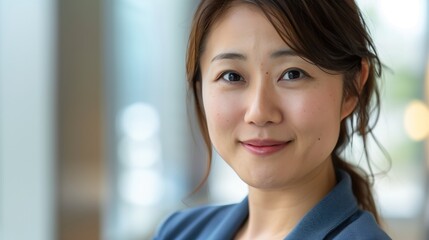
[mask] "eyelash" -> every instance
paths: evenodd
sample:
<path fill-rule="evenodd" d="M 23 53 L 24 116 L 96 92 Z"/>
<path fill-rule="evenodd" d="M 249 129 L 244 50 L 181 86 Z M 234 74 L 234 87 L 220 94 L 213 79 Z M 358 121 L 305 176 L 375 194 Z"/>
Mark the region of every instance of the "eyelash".
<path fill-rule="evenodd" d="M 281 74 L 279 81 L 281 80 L 288 81 L 295 81 L 306 78 L 311 77 L 308 73 L 301 69 L 295 68 L 290 68 L 292 69 L 288 69 Z M 226 71 L 222 72 L 218 78 L 218 80 L 222 80 L 231 84 L 239 83 L 240 82 L 244 81 L 244 78 L 238 73 L 234 71 L 228 70 L 230 71 Z M 300 77 L 288 79 L 286 79 L 284 78 L 288 75 L 286 74 L 290 74 L 293 72 L 299 72 L 297 73 L 301 76 Z M 239 77 L 239 80 L 231 80 L 224 77 L 228 74 L 233 74 L 237 76 L 235 77 Z"/>
<path fill-rule="evenodd" d="M 218 78 L 218 80 L 222 80 L 228 83 L 232 84 L 237 83 L 245 80 L 244 79 L 239 73 L 238 73 L 234 71 L 224 71 L 226 72 L 222 72 Z M 234 74 L 240 78 L 238 81 L 232 81 L 228 79 L 227 79 L 224 77 L 228 74 Z"/>
<path fill-rule="evenodd" d="M 297 81 L 297 80 L 309 77 L 311 76 L 303 70 L 296 68 L 291 68 L 293 69 L 288 69 L 282 73 L 280 79 L 278 80 L 293 81 Z M 288 73 L 292 73 L 293 72 L 299 72 L 300 76 L 300 77 L 289 79 L 285 79 Z"/>

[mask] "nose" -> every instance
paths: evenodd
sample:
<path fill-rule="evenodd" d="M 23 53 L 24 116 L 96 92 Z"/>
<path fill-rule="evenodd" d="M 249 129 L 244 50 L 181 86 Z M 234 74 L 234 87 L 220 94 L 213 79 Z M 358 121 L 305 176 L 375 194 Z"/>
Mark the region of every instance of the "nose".
<path fill-rule="evenodd" d="M 284 117 L 282 115 L 280 99 L 278 99 L 275 87 L 268 79 L 263 79 L 263 82 L 260 82 L 254 86 L 249 88 L 248 92 L 247 101 L 248 102 L 244 120 L 246 123 L 255 125 L 259 127 L 280 123 Z"/>

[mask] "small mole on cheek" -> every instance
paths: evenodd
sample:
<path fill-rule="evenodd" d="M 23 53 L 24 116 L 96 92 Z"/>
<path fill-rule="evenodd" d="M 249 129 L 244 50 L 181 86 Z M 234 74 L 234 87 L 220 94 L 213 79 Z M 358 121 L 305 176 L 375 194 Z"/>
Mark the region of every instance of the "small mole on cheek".
<path fill-rule="evenodd" d="M 320 139 L 322 138 L 318 138 L 318 141 L 322 140 Z"/>
<path fill-rule="evenodd" d="M 268 72 L 264 73 L 267 75 L 268 75 Z"/>

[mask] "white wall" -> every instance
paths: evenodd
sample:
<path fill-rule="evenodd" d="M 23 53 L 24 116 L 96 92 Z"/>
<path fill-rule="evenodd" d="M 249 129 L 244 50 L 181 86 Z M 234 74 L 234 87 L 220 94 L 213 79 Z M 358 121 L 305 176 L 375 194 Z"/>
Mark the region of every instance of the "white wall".
<path fill-rule="evenodd" d="M 54 75 L 55 25 L 53 0 L 0 0 L 0 240 L 48 240 L 54 238 L 54 195 L 53 191 L 54 183 L 54 131 L 55 127 L 54 116 L 55 101 L 54 96 Z"/>

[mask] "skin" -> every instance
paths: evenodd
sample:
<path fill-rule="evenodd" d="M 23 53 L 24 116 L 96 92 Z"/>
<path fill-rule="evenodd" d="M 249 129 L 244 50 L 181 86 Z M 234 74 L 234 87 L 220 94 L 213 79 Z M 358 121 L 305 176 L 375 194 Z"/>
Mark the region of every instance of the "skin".
<path fill-rule="evenodd" d="M 332 152 L 338 139 L 341 121 L 354 110 L 356 99 L 343 96 L 343 76 L 324 70 L 295 54 L 279 35 L 260 10 L 250 4 L 239 4 L 231 7 L 224 15 L 220 17 L 209 32 L 205 48 L 200 60 L 202 77 L 202 99 L 210 137 L 215 149 L 249 187 L 249 217 L 237 235 L 235 239 L 283 239 L 304 215 L 326 195 L 335 185 L 336 179 L 331 157 Z M 274 150 L 260 146 L 259 142 L 275 141 Z M 367 77 L 364 73 L 360 79 L 363 85 Z M 365 72 L 367 67 L 363 64 Z"/>

